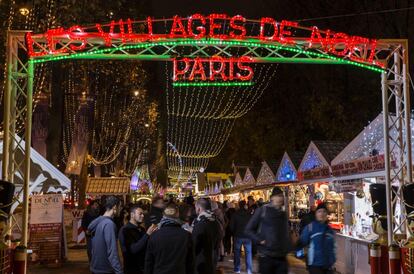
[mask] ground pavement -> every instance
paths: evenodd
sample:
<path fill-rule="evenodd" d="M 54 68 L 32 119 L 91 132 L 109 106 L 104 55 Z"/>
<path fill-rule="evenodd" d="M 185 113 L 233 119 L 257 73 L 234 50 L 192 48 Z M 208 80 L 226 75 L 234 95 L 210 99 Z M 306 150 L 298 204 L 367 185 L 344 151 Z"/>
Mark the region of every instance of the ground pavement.
<path fill-rule="evenodd" d="M 62 274 L 90 274 L 89 270 L 88 265 L 87 257 L 85 248 L 69 248 L 68 251 L 68 260 L 61 267 L 57 268 L 48 268 L 44 266 L 36 265 L 30 265 L 29 268 L 28 274 L 53 274 L 57 273 Z M 305 270 L 304 263 L 301 261 L 293 257 L 289 257 L 290 269 L 290 274 L 303 274 L 307 273 Z M 224 270 L 224 273 L 228 274 L 233 273 L 233 262 L 232 257 L 225 257 L 224 262 L 220 263 L 220 267 Z M 255 271 L 257 271 L 257 263 L 255 259 L 254 263 Z M 245 270 L 244 262 L 242 264 L 242 269 Z"/>

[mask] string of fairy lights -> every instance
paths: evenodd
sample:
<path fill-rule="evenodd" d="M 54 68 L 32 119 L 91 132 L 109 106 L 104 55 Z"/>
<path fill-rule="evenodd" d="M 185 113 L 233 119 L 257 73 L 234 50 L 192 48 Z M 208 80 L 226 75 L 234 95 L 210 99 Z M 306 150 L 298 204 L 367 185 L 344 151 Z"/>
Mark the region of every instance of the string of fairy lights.
<path fill-rule="evenodd" d="M 66 164 L 71 149 L 74 144 L 74 138 L 80 138 L 76 134 L 76 120 L 82 113 L 82 108 L 88 108 L 87 113 L 93 117 L 93 122 L 89 122 L 90 135 L 82 138 L 89 138 L 91 143 L 90 155 L 89 160 L 93 165 L 104 167 L 106 172 L 114 172 L 115 168 L 121 168 L 124 174 L 131 174 L 137 166 L 148 159 L 147 147 L 157 119 L 157 104 L 146 102 L 146 92 L 143 88 L 146 76 L 141 64 L 135 62 L 132 70 L 129 65 L 117 66 L 113 63 L 105 63 L 69 62 L 67 78 L 65 82 L 64 113 L 63 148 L 62 162 Z M 127 81 L 132 81 L 127 85 L 123 84 Z M 131 86 L 135 88 L 131 92 Z"/>
<path fill-rule="evenodd" d="M 227 83 L 206 84 L 202 82 L 188 83 L 173 83 L 171 79 L 172 71 L 172 66 L 166 63 L 165 68 L 167 112 L 168 118 L 167 141 L 174 144 L 181 157 L 178 161 L 177 153 L 167 146 L 167 162 L 170 177 L 176 178 L 180 171 L 185 173 L 189 176 L 207 167 L 209 159 L 217 156 L 223 149 L 229 137 L 236 119 L 242 117 L 256 104 L 276 72 L 276 65 L 270 64 L 250 64 L 255 73 L 253 80 L 242 85 L 235 85 L 231 82 Z M 238 56 L 240 48 L 233 55 Z M 259 27 L 252 23 L 251 28 Z M 225 25 L 223 32 L 227 30 Z"/>
<path fill-rule="evenodd" d="M 54 20 L 55 16 L 54 14 L 55 0 L 47 0 L 46 3 L 47 10 L 45 16 L 45 20 L 41 20 L 39 5 L 34 5 L 29 8 L 25 7 L 19 7 L 15 0 L 10 1 L 9 12 L 6 29 L 6 38 L 7 40 L 8 31 L 14 28 L 18 29 L 31 30 L 36 32 L 55 27 Z M 33 96 L 34 100 L 33 108 L 33 112 L 35 111 L 41 95 L 40 95 L 48 85 L 47 81 L 48 69 L 45 64 L 39 64 L 35 72 L 34 83 L 34 92 Z M 16 122 L 16 133 L 20 133 L 25 129 L 23 116 L 19 116 Z M 6 68 L 7 64 L 5 60 L 3 78 L 3 83 L 0 94 L 0 102 L 3 103 L 4 90 L 6 86 Z M 19 100 L 17 103 L 19 108 L 21 108 L 27 103 L 23 100 Z"/>

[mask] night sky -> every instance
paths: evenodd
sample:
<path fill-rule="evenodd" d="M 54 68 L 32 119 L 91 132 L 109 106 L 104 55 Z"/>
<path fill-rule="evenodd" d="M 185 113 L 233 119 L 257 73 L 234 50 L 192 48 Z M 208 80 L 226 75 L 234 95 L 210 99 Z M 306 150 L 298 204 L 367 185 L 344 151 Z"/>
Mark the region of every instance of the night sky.
<path fill-rule="evenodd" d="M 349 142 L 373 119 L 378 115 L 382 108 L 380 82 L 380 74 L 352 66 L 340 65 L 277 64 L 276 72 L 267 89 L 248 114 L 237 120 L 230 137 L 220 155 L 210 161 L 208 171 L 231 171 L 231 162 L 247 164 L 258 166 L 264 160 L 279 160 L 284 152 L 304 151 L 311 140 L 335 140 Z M 59 24 L 67 28 L 75 24 L 84 25 L 109 22 L 108 11 L 114 11 L 114 19 L 128 18 L 143 19 L 149 15 L 155 18 L 171 18 L 174 14 L 184 17 L 196 13 L 226 13 L 231 16 L 239 14 L 249 19 L 257 19 L 267 16 L 279 21 L 284 20 L 298 21 L 302 26 L 317 26 L 321 29 L 330 29 L 334 31 L 376 39 L 391 39 L 400 38 L 409 39 L 409 52 L 413 52 L 411 40 L 414 36 L 414 2 L 409 0 L 392 1 L 386 0 L 321 1 L 313 0 L 169 0 L 142 0 L 136 1 L 120 0 L 112 1 L 90 0 L 76 1 L 76 5 L 63 4 L 72 0 L 61 0 L 56 12 Z M 151 79 L 148 86 L 148 94 L 160 103 L 160 109 L 165 111 L 165 66 L 160 62 L 149 62 L 144 62 Z M 49 128 L 57 134 L 49 134 L 51 162 L 56 164 L 61 142 L 61 121 L 56 118 Z M 62 111 L 61 89 L 59 84 L 53 87 L 51 117 L 58 117 Z M 64 77 L 64 67 L 59 71 L 57 64 L 53 64 L 53 77 Z M 7 17 L 6 1 L 0 1 L 0 14 L 5 21 Z M 16 17 L 15 28 L 21 29 L 24 22 L 21 17 Z M 165 136 L 156 138 L 159 147 L 164 147 Z M 166 123 L 161 121 L 159 129 L 166 128 Z M 411 53 L 410 64 L 414 62 Z M 58 83 L 61 79 L 52 79 Z M 164 154 L 156 152 L 158 156 Z"/>
<path fill-rule="evenodd" d="M 349 142 L 381 111 L 380 74 L 348 66 L 332 65 L 279 64 L 276 76 L 263 96 L 248 114 L 237 121 L 228 142 L 220 156 L 210 161 L 209 171 L 230 170 L 231 161 L 258 166 L 262 160 L 280 159 L 284 151 L 304 151 L 311 140 L 337 140 Z M 299 21 L 302 26 L 317 26 L 322 29 L 330 29 L 334 31 L 378 39 L 385 38 L 412 38 L 414 29 L 412 27 L 414 10 L 409 8 L 410 0 L 400 1 L 310 1 L 300 0 L 296 1 L 254 0 L 191 0 L 174 1 L 156 0 L 151 2 L 151 14 L 155 17 L 171 17 L 176 14 L 186 16 L 195 13 L 206 14 L 216 12 L 226 13 L 233 15 L 239 14 L 252 19 L 269 16 L 279 21 L 284 19 Z"/>

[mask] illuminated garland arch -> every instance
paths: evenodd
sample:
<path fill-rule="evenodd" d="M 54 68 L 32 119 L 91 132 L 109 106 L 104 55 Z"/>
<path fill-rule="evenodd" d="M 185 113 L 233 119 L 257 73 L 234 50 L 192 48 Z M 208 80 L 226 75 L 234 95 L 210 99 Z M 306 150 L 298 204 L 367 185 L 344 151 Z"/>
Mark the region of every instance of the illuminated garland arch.
<path fill-rule="evenodd" d="M 20 171 L 24 176 L 25 190 L 23 213 L 23 245 L 27 245 L 28 192 L 30 175 L 30 151 L 34 85 L 35 77 L 35 66 L 44 62 L 71 59 L 126 59 L 171 61 L 175 58 L 211 58 L 215 57 L 230 58 L 234 56 L 250 58 L 250 62 L 333 64 L 345 64 L 352 65 L 380 73 L 382 80 L 382 94 L 384 117 L 385 157 L 387 191 L 392 191 L 391 182 L 398 181 L 401 188 L 405 182 L 412 182 L 412 168 L 409 90 L 407 70 L 407 42 L 403 40 L 378 40 L 321 30 L 316 27 L 301 27 L 295 22 L 284 21 L 278 22 L 271 18 L 262 18 L 258 20 L 249 20 L 237 15 L 232 17 L 221 14 L 212 14 L 207 16 L 195 15 L 185 18 L 176 16 L 172 19 L 155 20 L 150 18 L 144 21 L 122 20 L 105 25 L 97 24 L 91 27 L 74 26 L 66 30 L 62 28 L 50 30 L 43 34 L 33 34 L 21 31 L 9 31 L 7 45 L 7 80 L 5 92 L 4 121 L 4 151 L 2 165 L 2 178 L 13 182 L 14 173 Z M 15 152 L 22 142 L 15 137 L 16 121 L 25 121 L 26 158 L 20 159 L 15 158 Z M 392 203 L 405 200 L 400 189 L 395 193 L 399 198 L 388 201 L 388 227 L 394 228 L 399 226 L 392 215 Z M 234 83 L 229 81 L 215 82 L 186 81 L 193 85 L 250 85 L 247 80 Z M 388 106 L 398 107 L 397 116 L 390 124 Z M 393 154 L 406 155 L 399 160 L 395 169 L 390 164 Z M 246 29 L 245 25 L 256 26 L 261 35 L 255 34 Z M 388 243 L 397 241 L 393 236 L 393 229 L 388 229 Z M 217 34 L 214 29 L 228 30 L 228 34 Z M 198 21 L 202 26 L 198 25 L 195 33 L 191 22 Z M 208 21 L 210 28 L 208 34 L 203 24 Z M 154 33 L 160 26 L 164 26 L 164 31 Z M 396 128 L 399 133 L 397 137 L 391 134 Z M 190 27 L 186 30 L 184 26 L 185 21 Z M 224 21 L 224 25 L 220 26 L 219 21 Z M 23 100 L 26 104 L 18 103 Z"/>

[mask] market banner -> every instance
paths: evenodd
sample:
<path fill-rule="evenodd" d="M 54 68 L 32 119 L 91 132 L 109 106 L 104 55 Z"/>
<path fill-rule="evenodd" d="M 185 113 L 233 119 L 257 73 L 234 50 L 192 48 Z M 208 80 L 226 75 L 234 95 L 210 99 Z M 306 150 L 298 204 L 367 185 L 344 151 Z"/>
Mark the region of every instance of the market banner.
<path fill-rule="evenodd" d="M 306 180 L 310 180 L 327 178 L 331 177 L 331 174 L 329 166 L 325 166 L 327 167 L 322 167 L 309 170 L 300 172 L 298 173 L 298 177 L 300 181 Z"/>
<path fill-rule="evenodd" d="M 377 155 L 375 156 L 369 157 L 348 162 L 335 165 L 332 166 L 332 175 L 335 177 L 339 177 L 357 174 L 366 173 L 385 170 L 385 164 L 384 155 Z M 391 165 L 393 168 L 396 166 L 396 162 L 392 160 Z"/>

